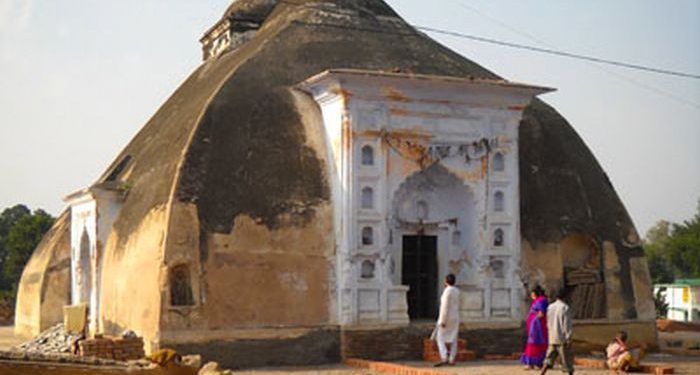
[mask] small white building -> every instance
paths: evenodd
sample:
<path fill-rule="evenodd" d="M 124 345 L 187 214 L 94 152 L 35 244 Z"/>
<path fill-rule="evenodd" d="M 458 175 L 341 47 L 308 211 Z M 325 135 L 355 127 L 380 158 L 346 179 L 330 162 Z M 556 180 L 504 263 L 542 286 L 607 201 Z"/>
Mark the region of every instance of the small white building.
<path fill-rule="evenodd" d="M 658 284 L 654 286 L 654 291 L 655 295 L 660 291 L 668 305 L 667 318 L 671 320 L 689 322 L 700 322 L 700 279 L 680 279 L 671 284 Z"/>

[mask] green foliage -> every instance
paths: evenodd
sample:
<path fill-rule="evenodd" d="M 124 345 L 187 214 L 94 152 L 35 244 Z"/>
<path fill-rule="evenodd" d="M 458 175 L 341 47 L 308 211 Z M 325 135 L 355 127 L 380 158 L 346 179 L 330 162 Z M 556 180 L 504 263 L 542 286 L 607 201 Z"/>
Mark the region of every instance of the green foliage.
<path fill-rule="evenodd" d="M 699 200 L 698 211 L 694 217 L 679 224 L 672 224 L 666 221 L 660 221 L 647 232 L 644 248 L 648 258 L 651 275 L 654 283 L 668 283 L 679 278 L 700 278 L 700 202 Z"/>
<path fill-rule="evenodd" d="M 670 262 L 665 255 L 670 239 L 670 230 L 671 224 L 667 221 L 661 220 L 653 227 L 648 230 L 644 247 L 645 252 L 647 257 L 653 284 L 668 283 L 673 282 L 674 278 L 674 272 Z"/>
<path fill-rule="evenodd" d="M 0 272 L 0 299 L 5 299 L 13 301 L 16 295 L 17 286 L 23 269 L 34 250 L 41 240 L 43 236 L 53 225 L 54 218 L 40 208 L 32 213 L 25 205 L 17 205 L 6 209 L 0 215 Z"/>
<path fill-rule="evenodd" d="M 656 315 L 657 319 L 665 319 L 667 316 L 669 304 L 667 302 L 664 294 L 665 290 L 659 289 L 654 295 L 654 300 L 656 311 Z"/>
<path fill-rule="evenodd" d="M 16 222 L 22 218 L 31 215 L 31 211 L 24 205 L 17 205 L 7 208 L 0 213 L 0 270 L 2 271 L 6 262 L 8 254 L 6 243 L 9 232 Z M 12 284 L 4 277 L 4 273 L 0 271 L 0 287 L 0 291 L 8 290 L 8 286 Z"/>

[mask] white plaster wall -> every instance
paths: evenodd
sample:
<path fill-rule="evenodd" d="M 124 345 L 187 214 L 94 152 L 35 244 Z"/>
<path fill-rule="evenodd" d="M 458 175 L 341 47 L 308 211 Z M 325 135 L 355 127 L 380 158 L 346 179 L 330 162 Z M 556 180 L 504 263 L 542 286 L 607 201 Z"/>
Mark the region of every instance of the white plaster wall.
<path fill-rule="evenodd" d="M 401 222 L 412 219 L 408 208 L 395 208 L 397 192 L 409 189 L 411 177 L 426 167 L 407 157 L 401 149 L 390 145 L 397 140 L 408 140 L 429 149 L 437 161 L 458 184 L 435 193 L 407 194 L 404 203 L 424 194 L 430 210 L 424 226 L 425 234 L 438 236 L 438 293 L 442 290 L 441 280 L 447 273 L 456 272 L 462 295 L 462 320 L 519 320 L 518 307 L 523 292 L 520 277 L 520 250 L 518 145 L 518 126 L 523 109 L 534 93 L 503 87 L 456 85 L 452 82 L 422 81 L 392 77 L 330 76 L 306 86 L 320 105 L 337 169 L 334 185 L 337 249 L 338 320 L 341 324 L 408 323 L 406 297 L 407 287 L 401 284 L 402 236 L 416 233 Z M 374 204 L 372 208 L 361 207 L 362 191 L 366 186 L 374 190 Z M 489 163 L 496 151 L 503 153 L 505 166 L 504 171 L 493 171 Z M 374 164 L 369 166 L 361 164 L 361 149 L 370 145 L 374 150 Z M 495 191 L 502 191 L 505 199 L 504 212 L 495 212 L 493 198 Z M 370 245 L 361 244 L 362 229 L 365 225 L 373 228 L 374 242 Z M 504 246 L 493 246 L 492 232 L 498 228 L 504 230 Z M 362 262 L 374 263 L 374 275 L 370 278 L 362 278 Z M 490 150 L 477 152 L 472 145 L 483 140 L 488 140 Z M 460 244 L 451 243 L 454 231 L 462 232 Z M 448 146 L 454 151 L 451 155 L 440 154 Z M 466 191 L 472 200 L 459 198 Z M 500 262 L 502 269 L 494 269 Z"/>
<path fill-rule="evenodd" d="M 71 297 L 72 303 L 75 304 L 79 303 L 80 294 L 78 282 L 78 269 L 80 256 L 81 246 L 80 242 L 85 229 L 90 241 L 90 258 L 94 259 L 96 247 L 97 231 L 96 221 L 97 223 L 96 205 L 95 201 L 88 198 L 71 204 Z"/>
<path fill-rule="evenodd" d="M 97 332 L 99 328 L 98 324 L 100 315 L 99 300 L 99 294 L 102 281 L 102 250 L 112 229 L 112 225 L 121 207 L 119 193 L 114 191 L 86 191 L 82 194 L 69 200 L 71 212 L 71 300 L 73 304 L 79 303 L 80 293 L 80 284 L 78 274 L 78 269 L 80 260 L 81 240 L 84 230 L 89 237 L 90 251 L 91 278 L 88 282 L 89 286 L 89 310 L 90 332 Z"/>
<path fill-rule="evenodd" d="M 679 321 L 700 321 L 700 287 L 672 286 L 666 286 L 666 290 L 665 294 L 669 309 L 667 315 L 668 319 Z M 683 301 L 683 294 L 685 288 L 689 288 L 687 301 Z M 660 287 L 655 287 L 655 294 L 657 290 Z"/>

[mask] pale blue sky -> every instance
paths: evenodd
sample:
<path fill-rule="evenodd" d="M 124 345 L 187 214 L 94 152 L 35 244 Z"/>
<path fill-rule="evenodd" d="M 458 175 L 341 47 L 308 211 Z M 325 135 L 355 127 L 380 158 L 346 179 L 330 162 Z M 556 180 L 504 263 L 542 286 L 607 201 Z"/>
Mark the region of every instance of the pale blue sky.
<path fill-rule="evenodd" d="M 200 61 L 199 36 L 218 19 L 230 0 L 129 0 L 115 1 L 87 0 L 0 0 L 0 208 L 17 203 L 44 208 L 57 215 L 63 207 L 62 196 L 92 183 L 130 139 Z M 700 191 L 700 80 L 669 77 L 499 47 L 458 38 L 433 35 L 436 39 L 508 79 L 556 87 L 558 92 L 543 97 L 569 120 L 599 159 L 642 234 L 658 219 L 680 221 L 694 214 Z M 498 39 L 700 74 L 700 1 L 690 0 L 557 0 L 389 0 L 394 9 L 412 23 Z"/>

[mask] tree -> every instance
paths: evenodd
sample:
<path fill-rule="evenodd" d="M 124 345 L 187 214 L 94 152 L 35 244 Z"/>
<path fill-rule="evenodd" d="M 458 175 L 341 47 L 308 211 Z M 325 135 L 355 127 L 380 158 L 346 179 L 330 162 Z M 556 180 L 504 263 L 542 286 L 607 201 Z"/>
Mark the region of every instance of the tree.
<path fill-rule="evenodd" d="M 53 225 L 54 218 L 43 210 L 37 209 L 33 213 L 24 205 L 16 205 L 1 211 L 0 216 L 0 299 L 14 303 L 18 283 L 24 267 L 44 235 Z"/>
<path fill-rule="evenodd" d="M 24 205 L 19 204 L 12 207 L 7 208 L 0 213 L 0 271 L 4 268 L 8 254 L 6 243 L 8 235 L 11 229 L 15 224 L 18 221 L 24 217 L 31 215 L 31 211 Z M 7 290 L 11 284 L 4 276 L 4 273 L 0 272 L 0 290 Z"/>
<path fill-rule="evenodd" d="M 671 233 L 671 237 L 668 246 L 668 251 L 670 260 L 676 271 L 678 276 L 684 278 L 700 278 L 700 208 L 699 211 L 693 219 L 685 221 L 683 224 L 674 224 Z"/>
<path fill-rule="evenodd" d="M 674 272 L 667 255 L 668 244 L 671 238 L 670 232 L 671 224 L 667 221 L 661 220 L 648 230 L 646 236 L 644 243 L 644 248 L 648 261 L 651 276 L 653 284 L 668 283 L 673 282 L 674 278 Z"/>
<path fill-rule="evenodd" d="M 648 259 L 651 276 L 654 283 L 668 283 L 677 278 L 700 278 L 700 199 L 697 212 L 694 217 L 679 224 L 672 224 L 666 221 L 660 221 L 647 232 L 644 249 Z"/>
<path fill-rule="evenodd" d="M 666 300 L 665 295 L 665 288 L 663 289 L 659 289 L 654 295 L 654 300 L 656 311 L 656 319 L 666 319 L 667 317 L 669 304 Z"/>
<path fill-rule="evenodd" d="M 32 215 L 23 217 L 16 222 L 9 231 L 6 241 L 7 257 L 3 267 L 4 275 L 6 280 L 10 281 L 12 290 L 15 291 L 23 270 L 34 250 L 41 240 L 46 232 L 50 229 L 54 222 L 54 218 L 42 210 L 36 210 Z"/>
<path fill-rule="evenodd" d="M 670 283 L 674 281 L 675 277 L 674 273 L 673 268 L 670 263 L 666 258 L 659 254 L 651 252 L 653 253 L 647 253 L 647 258 L 650 272 L 653 284 L 659 284 Z"/>

